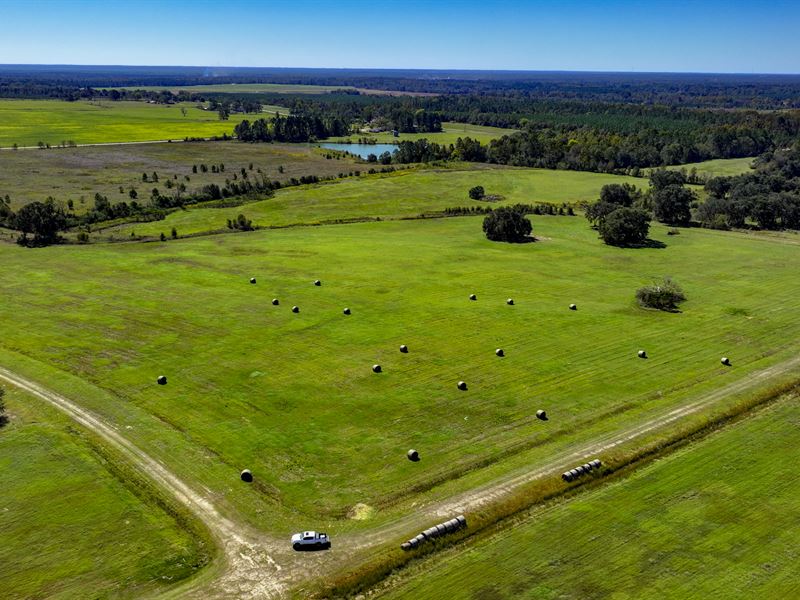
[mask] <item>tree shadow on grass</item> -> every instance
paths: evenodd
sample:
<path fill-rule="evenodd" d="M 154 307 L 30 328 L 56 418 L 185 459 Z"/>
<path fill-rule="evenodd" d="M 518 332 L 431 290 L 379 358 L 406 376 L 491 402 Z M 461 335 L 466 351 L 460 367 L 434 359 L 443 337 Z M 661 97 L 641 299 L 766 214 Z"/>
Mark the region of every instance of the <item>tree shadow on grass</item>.
<path fill-rule="evenodd" d="M 654 249 L 663 249 L 668 246 L 663 242 L 658 240 L 648 239 L 641 243 L 637 244 L 630 244 L 618 247 L 626 248 L 639 249 L 647 248 Z"/>

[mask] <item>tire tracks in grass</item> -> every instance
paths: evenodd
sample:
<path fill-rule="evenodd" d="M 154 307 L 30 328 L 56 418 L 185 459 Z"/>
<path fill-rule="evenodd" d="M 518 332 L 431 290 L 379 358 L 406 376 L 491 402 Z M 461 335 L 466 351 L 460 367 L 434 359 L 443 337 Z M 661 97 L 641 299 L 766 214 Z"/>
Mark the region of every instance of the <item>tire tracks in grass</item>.
<path fill-rule="evenodd" d="M 341 536 L 337 547 L 343 550 L 318 562 L 293 558 L 279 542 L 221 515 L 207 497 L 189 486 L 161 463 L 137 447 L 120 433 L 115 426 L 70 400 L 0 366 L 0 378 L 55 406 L 83 426 L 96 433 L 117 450 L 137 469 L 186 508 L 207 527 L 222 550 L 224 562 L 220 575 L 210 583 L 188 584 L 166 593 L 205 598 L 279 598 L 287 595 L 291 585 L 305 583 L 326 573 L 333 573 L 368 549 L 389 544 L 443 519 L 462 513 L 468 514 L 510 497 L 524 485 L 560 472 L 580 462 L 622 446 L 713 406 L 726 397 L 758 388 L 772 379 L 800 369 L 800 355 L 745 376 L 700 398 L 669 410 L 628 429 L 604 435 L 594 441 L 565 450 L 533 469 L 518 469 L 488 483 L 418 507 L 411 513 L 389 521 L 369 531 Z M 278 564 L 273 556 L 278 557 L 282 564 Z"/>
<path fill-rule="evenodd" d="M 228 598 L 275 598 L 282 597 L 285 585 L 280 574 L 281 568 L 270 555 L 276 550 L 276 543 L 221 515 L 206 496 L 196 491 L 158 461 L 136 446 L 119 432 L 117 428 L 89 410 L 84 409 L 70 400 L 0 366 L 0 378 L 50 404 L 66 414 L 79 424 L 93 432 L 121 454 L 134 467 L 193 514 L 209 530 L 222 551 L 225 563 L 222 573 L 209 590 L 205 589 L 200 593 L 203 598 L 221 597 Z M 186 590 L 187 595 L 193 595 L 191 588 Z"/>

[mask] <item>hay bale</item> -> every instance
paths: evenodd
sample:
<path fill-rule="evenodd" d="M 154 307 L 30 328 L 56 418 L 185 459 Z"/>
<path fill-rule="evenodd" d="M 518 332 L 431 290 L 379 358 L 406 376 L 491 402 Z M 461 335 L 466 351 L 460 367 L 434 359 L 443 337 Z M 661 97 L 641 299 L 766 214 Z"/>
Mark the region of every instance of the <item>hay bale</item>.
<path fill-rule="evenodd" d="M 506 302 L 507 302 L 508 305 L 514 305 L 514 300 L 512 298 L 508 298 Z"/>
<path fill-rule="evenodd" d="M 577 310 L 577 307 L 575 303 L 569 305 L 569 309 L 575 311 Z"/>
<path fill-rule="evenodd" d="M 571 482 L 573 478 L 570 472 L 563 472 L 561 478 L 566 482 Z"/>
<path fill-rule="evenodd" d="M 275 306 L 279 305 L 279 300 L 277 298 L 273 298 L 272 301 L 272 305 L 276 305 Z"/>
<path fill-rule="evenodd" d="M 474 294 L 470 294 L 469 299 L 472 301 L 476 301 L 477 299 L 476 294 L 472 293 Z"/>
<path fill-rule="evenodd" d="M 157 377 L 157 381 L 158 385 L 166 385 L 167 383 L 167 377 L 162 375 Z"/>
<path fill-rule="evenodd" d="M 580 476 L 580 472 L 576 469 L 572 469 L 571 468 L 570 473 L 574 479 Z"/>
<path fill-rule="evenodd" d="M 346 315 L 350 315 L 351 313 L 351 309 L 349 308 L 344 308 L 343 310 L 343 314 Z"/>
<path fill-rule="evenodd" d="M 648 358 L 647 354 L 645 350 L 639 350 L 637 354 L 639 358 L 645 359 Z"/>
<path fill-rule="evenodd" d="M 460 515 L 455 518 L 457 519 L 461 527 L 466 527 L 467 523 L 466 519 L 464 515 Z"/>
<path fill-rule="evenodd" d="M 250 483 L 253 481 L 253 476 L 250 470 L 246 469 L 245 469 L 241 472 L 240 476 L 241 480 L 245 482 Z"/>
<path fill-rule="evenodd" d="M 504 357 L 504 350 L 501 348 L 499 348 L 495 350 L 495 352 L 496 356 L 500 357 Z"/>
<path fill-rule="evenodd" d="M 536 411 L 536 416 L 539 420 L 546 421 L 548 420 L 548 418 L 545 410 L 540 409 Z"/>
<path fill-rule="evenodd" d="M 380 365 L 378 364 L 374 364 L 372 367 L 372 371 L 375 373 L 381 373 L 382 371 L 382 369 Z"/>
<path fill-rule="evenodd" d="M 466 382 L 462 381 L 459 381 L 457 384 L 458 389 L 464 391 L 468 390 L 467 389 L 467 385 Z"/>
<path fill-rule="evenodd" d="M 578 475 L 583 475 L 585 472 L 585 470 L 583 466 L 579 466 L 575 468 L 575 471 L 577 471 Z"/>
<path fill-rule="evenodd" d="M 408 551 L 412 549 L 412 545 L 410 541 L 408 541 L 401 544 L 401 549 L 405 551 Z"/>
<path fill-rule="evenodd" d="M 399 349 L 401 353 L 408 353 L 408 348 L 407 346 L 403 344 L 404 345 L 400 345 Z"/>
<path fill-rule="evenodd" d="M 731 362 L 729 358 L 727 357 L 722 357 L 721 360 L 721 364 L 725 365 L 726 366 L 730 366 L 731 364 Z"/>
<path fill-rule="evenodd" d="M 410 449 L 407 453 L 407 456 L 410 461 L 415 462 L 419 462 L 420 458 L 418 451 L 414 449 Z"/>
<path fill-rule="evenodd" d="M 298 306 L 293 306 L 291 310 L 292 310 L 293 313 L 299 313 L 299 309 L 300 310 Z"/>
<path fill-rule="evenodd" d="M 256 284 L 256 279 L 255 277 L 251 277 L 250 280 L 249 280 L 251 284 Z"/>
<path fill-rule="evenodd" d="M 317 286 L 321 286 L 321 281 L 317 279 L 317 280 L 314 281 L 314 285 Z"/>
<path fill-rule="evenodd" d="M 587 463 L 583 465 L 583 467 L 585 472 L 591 472 L 592 468 L 593 468 L 591 464 L 589 463 Z"/>
<path fill-rule="evenodd" d="M 602 464 L 600 460 L 599 459 L 595 459 L 591 461 L 592 464 L 595 469 L 599 468 Z"/>

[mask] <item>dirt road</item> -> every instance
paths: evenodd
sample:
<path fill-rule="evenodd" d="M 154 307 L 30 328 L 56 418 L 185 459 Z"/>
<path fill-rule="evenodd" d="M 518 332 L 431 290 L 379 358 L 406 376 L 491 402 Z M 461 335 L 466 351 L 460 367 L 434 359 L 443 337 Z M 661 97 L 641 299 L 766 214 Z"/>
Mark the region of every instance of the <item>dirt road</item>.
<path fill-rule="evenodd" d="M 336 543 L 344 549 L 318 561 L 307 554 L 307 560 L 298 559 L 285 549 L 286 543 L 266 536 L 221 516 L 207 497 L 193 489 L 163 465 L 130 442 L 112 424 L 69 400 L 1 367 L 0 378 L 54 405 L 78 422 L 96 433 L 118 450 L 138 469 L 195 514 L 209 529 L 224 551 L 225 565 L 221 576 L 211 586 L 198 590 L 187 589 L 186 595 L 207 598 L 280 598 L 290 584 L 298 583 L 322 571 L 333 571 L 340 558 L 346 558 L 371 547 L 415 535 L 423 528 L 443 519 L 472 511 L 514 493 L 522 486 L 543 477 L 558 473 L 619 446 L 643 437 L 713 405 L 728 396 L 758 388 L 773 379 L 796 371 L 800 377 L 800 355 L 790 359 L 753 373 L 691 402 L 663 413 L 626 430 L 607 435 L 559 454 L 532 470 L 526 469 L 510 473 L 490 483 L 446 499 L 418 507 L 414 512 L 367 532 L 342 536 Z"/>

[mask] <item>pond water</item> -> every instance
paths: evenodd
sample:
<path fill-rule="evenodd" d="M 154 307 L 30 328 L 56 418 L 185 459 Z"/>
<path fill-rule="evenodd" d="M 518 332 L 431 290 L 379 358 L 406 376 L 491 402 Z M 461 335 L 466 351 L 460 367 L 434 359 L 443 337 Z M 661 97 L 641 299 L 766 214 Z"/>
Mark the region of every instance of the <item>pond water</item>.
<path fill-rule="evenodd" d="M 374 154 L 379 157 L 382 153 L 387 152 L 393 153 L 398 147 L 393 144 L 363 144 L 353 143 L 349 144 L 345 143 L 321 143 L 320 147 L 333 150 L 352 153 L 366 160 L 369 154 Z"/>

